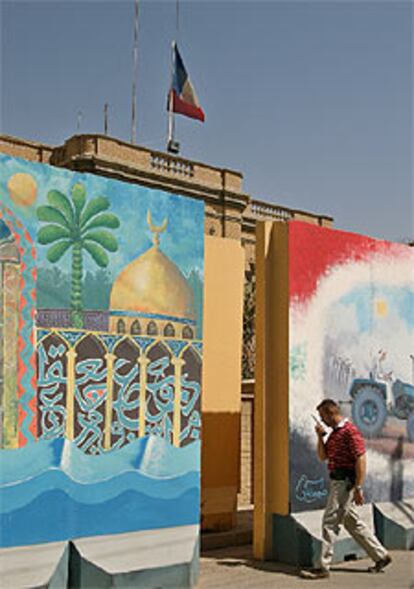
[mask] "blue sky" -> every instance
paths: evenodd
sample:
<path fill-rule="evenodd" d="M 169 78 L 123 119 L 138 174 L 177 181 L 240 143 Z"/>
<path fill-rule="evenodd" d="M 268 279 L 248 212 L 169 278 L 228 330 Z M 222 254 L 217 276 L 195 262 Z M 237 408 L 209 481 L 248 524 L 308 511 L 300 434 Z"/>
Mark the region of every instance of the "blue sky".
<path fill-rule="evenodd" d="M 119 251 L 109 254 L 109 268 L 113 280 L 125 266 L 152 246 L 152 236 L 147 223 L 147 212 L 150 208 L 154 225 L 160 225 L 164 219 L 169 219 L 166 231 L 160 235 L 160 249 L 176 263 L 184 274 L 189 274 L 193 268 L 203 275 L 203 227 L 204 215 L 202 202 L 169 194 L 164 192 L 88 174 L 81 174 L 0 155 L 0 190 L 4 204 L 11 209 L 28 230 L 32 238 L 36 240 L 36 232 L 41 225 L 37 222 L 36 207 L 42 204 L 47 204 L 47 192 L 52 189 L 56 189 L 69 196 L 71 188 L 76 182 L 82 182 L 87 189 L 87 200 L 99 195 L 106 196 L 111 202 L 109 210 L 118 216 L 121 224 L 118 230 L 110 230 L 117 237 Z M 37 187 L 37 197 L 32 206 L 26 207 L 18 206 L 9 198 L 7 186 L 10 178 L 17 173 L 28 173 L 35 179 Z M 49 246 L 36 245 L 37 257 L 41 265 L 52 267 L 46 258 Z M 57 265 L 65 272 L 70 266 L 70 252 L 66 252 Z M 96 271 L 96 265 L 86 253 L 84 256 L 85 270 Z"/>
<path fill-rule="evenodd" d="M 393 240 L 414 237 L 412 113 L 412 89 L 413 5 L 410 1 L 315 1 L 219 2 L 193 0 L 180 3 L 180 49 L 206 115 L 205 125 L 177 116 L 177 135 L 185 157 L 242 171 L 245 190 L 253 196 L 283 205 L 335 216 L 336 227 Z M 58 145 L 77 131 L 77 110 L 84 112 L 80 132 L 103 132 L 103 103 L 109 102 L 109 134 L 124 140 L 130 140 L 133 0 L 49 1 L 2 0 L 0 4 L 2 56 L 0 132 Z M 175 0 L 164 2 L 140 2 L 138 101 L 138 144 L 164 150 L 167 122 L 165 108 L 168 84 L 170 43 L 175 31 Z"/>

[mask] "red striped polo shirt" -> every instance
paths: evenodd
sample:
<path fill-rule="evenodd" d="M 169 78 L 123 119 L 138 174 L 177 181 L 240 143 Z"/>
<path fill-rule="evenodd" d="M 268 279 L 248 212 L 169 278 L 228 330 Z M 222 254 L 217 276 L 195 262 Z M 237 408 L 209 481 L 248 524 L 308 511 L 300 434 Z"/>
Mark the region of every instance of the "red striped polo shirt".
<path fill-rule="evenodd" d="M 355 425 L 345 419 L 339 426 L 332 431 L 325 445 L 325 448 L 328 459 L 328 468 L 330 471 L 338 468 L 354 469 L 357 458 L 365 453 L 365 445 L 363 437 Z"/>

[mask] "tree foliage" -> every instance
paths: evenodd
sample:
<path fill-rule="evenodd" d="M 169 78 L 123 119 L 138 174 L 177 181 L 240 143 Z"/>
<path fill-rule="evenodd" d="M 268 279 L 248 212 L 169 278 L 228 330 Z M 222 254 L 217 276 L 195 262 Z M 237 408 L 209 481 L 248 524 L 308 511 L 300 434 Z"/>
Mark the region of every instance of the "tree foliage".
<path fill-rule="evenodd" d="M 118 248 L 117 238 L 107 229 L 116 229 L 121 225 L 117 215 L 106 211 L 110 206 L 110 202 L 105 196 L 98 196 L 87 201 L 86 190 L 82 183 L 77 183 L 72 186 L 70 199 L 64 194 L 57 190 L 50 190 L 47 195 L 48 205 L 39 206 L 37 210 L 38 220 L 46 224 L 39 229 L 37 237 L 40 245 L 50 245 L 47 254 L 47 259 L 55 265 L 71 248 L 72 254 L 71 303 L 73 322 L 75 327 L 83 327 L 82 314 L 83 253 L 85 250 L 99 268 L 106 268 L 110 262 L 107 252 L 115 252 Z"/>
<path fill-rule="evenodd" d="M 244 290 L 243 328 L 243 340 L 242 363 L 242 379 L 250 379 L 254 378 L 255 368 L 255 320 L 256 298 L 256 276 L 253 264 L 248 272 L 246 272 Z"/>

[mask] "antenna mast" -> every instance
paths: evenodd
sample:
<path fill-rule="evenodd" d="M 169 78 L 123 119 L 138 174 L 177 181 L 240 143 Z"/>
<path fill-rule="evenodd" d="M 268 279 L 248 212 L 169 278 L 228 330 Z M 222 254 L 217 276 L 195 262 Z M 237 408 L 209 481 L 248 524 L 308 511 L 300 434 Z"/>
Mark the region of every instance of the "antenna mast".
<path fill-rule="evenodd" d="M 80 132 L 81 125 L 83 118 L 83 112 L 80 108 L 77 112 L 77 134 L 81 133 Z"/>
<path fill-rule="evenodd" d="M 108 105 L 107 101 L 104 105 L 104 135 L 107 136 L 108 134 Z"/>
<path fill-rule="evenodd" d="M 132 144 L 136 145 L 136 114 L 137 92 L 137 81 L 138 59 L 138 33 L 139 11 L 138 0 L 134 0 L 134 26 L 133 49 L 133 69 L 132 92 L 132 101 L 131 124 L 131 140 Z"/>

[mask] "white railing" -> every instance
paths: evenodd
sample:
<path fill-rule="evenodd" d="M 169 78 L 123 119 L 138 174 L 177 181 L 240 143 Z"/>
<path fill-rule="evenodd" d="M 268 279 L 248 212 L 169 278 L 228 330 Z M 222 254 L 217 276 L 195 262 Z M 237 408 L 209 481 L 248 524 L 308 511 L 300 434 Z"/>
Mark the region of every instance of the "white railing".
<path fill-rule="evenodd" d="M 179 176 L 190 177 L 194 177 L 194 167 L 191 162 L 178 159 L 163 154 L 157 153 L 151 153 L 151 166 L 158 171 L 170 174 L 174 174 Z"/>
<path fill-rule="evenodd" d="M 255 216 L 265 217 L 269 217 L 273 218 L 278 219 L 288 220 L 294 217 L 294 213 L 289 209 L 282 207 L 259 201 L 252 200 L 251 204 L 251 208 L 252 212 Z"/>

